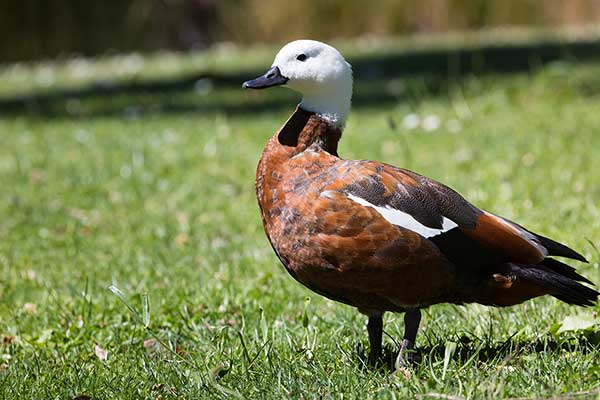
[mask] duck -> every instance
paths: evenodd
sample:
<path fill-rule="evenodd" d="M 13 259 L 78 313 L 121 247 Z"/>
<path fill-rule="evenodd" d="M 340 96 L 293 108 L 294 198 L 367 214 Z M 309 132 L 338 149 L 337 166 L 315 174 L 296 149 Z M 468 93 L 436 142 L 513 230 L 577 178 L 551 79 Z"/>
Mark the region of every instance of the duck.
<path fill-rule="evenodd" d="M 367 331 L 370 346 L 367 363 L 375 366 L 382 357 L 383 314 L 387 312 L 404 313 L 404 335 L 396 362 L 397 366 L 410 367 L 415 361 L 415 344 L 423 308 L 442 303 L 461 304 L 476 303 L 488 306 L 509 307 L 540 296 L 548 295 L 576 306 L 593 306 L 600 293 L 585 284 L 594 284 L 556 256 L 587 263 L 581 254 L 563 244 L 534 232 L 510 220 L 477 207 L 448 186 L 412 171 L 381 162 L 366 160 L 345 160 L 338 155 L 338 146 L 351 106 L 353 83 L 352 67 L 337 49 L 327 44 L 312 40 L 296 40 L 282 47 L 267 72 L 242 84 L 243 89 L 263 89 L 281 86 L 300 92 L 302 99 L 290 117 L 268 141 L 258 163 L 255 186 L 264 231 L 275 253 L 289 274 L 305 287 L 329 299 L 354 307 L 367 317 Z"/>

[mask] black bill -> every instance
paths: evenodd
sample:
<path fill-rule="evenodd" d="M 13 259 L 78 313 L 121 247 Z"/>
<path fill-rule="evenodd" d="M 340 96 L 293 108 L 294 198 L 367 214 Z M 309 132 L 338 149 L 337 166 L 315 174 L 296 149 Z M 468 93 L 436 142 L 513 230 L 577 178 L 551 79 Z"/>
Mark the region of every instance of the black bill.
<path fill-rule="evenodd" d="M 284 77 L 281 73 L 278 67 L 272 67 L 263 75 L 252 80 L 247 81 L 243 83 L 242 88 L 247 89 L 262 89 L 285 84 L 288 80 L 288 78 Z"/>

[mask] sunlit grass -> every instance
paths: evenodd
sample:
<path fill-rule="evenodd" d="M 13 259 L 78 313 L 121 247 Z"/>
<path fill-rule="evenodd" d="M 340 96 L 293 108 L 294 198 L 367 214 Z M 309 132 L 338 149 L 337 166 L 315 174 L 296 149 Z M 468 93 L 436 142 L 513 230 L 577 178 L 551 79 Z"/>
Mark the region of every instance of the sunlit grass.
<path fill-rule="evenodd" d="M 294 282 L 279 264 L 264 236 L 254 195 L 254 169 L 264 143 L 292 111 L 296 97 L 277 88 L 270 93 L 250 94 L 231 86 L 216 86 L 200 93 L 192 91 L 81 100 L 76 113 L 63 112 L 68 102 L 57 102 L 55 118 L 33 112 L 7 115 L 0 124 L 0 398 L 71 398 L 84 394 L 95 398 L 200 398 L 237 396 L 249 398 L 324 397 L 345 393 L 350 397 L 409 398 L 421 394 L 447 394 L 467 398 L 531 397 L 596 390 L 600 379 L 599 327 L 589 333 L 551 334 L 551 327 L 568 315 L 596 315 L 600 308 L 578 309 L 545 297 L 508 309 L 441 305 L 426 310 L 417 346 L 423 349 L 423 361 L 409 373 L 364 370 L 357 355 L 357 345 L 367 346 L 364 317 L 351 308 L 325 300 Z M 580 250 L 591 262 L 576 267 L 589 278 L 600 283 L 600 93 L 600 65 L 556 63 L 530 73 L 465 77 L 433 91 L 422 76 L 378 82 L 357 81 L 358 94 L 395 94 L 399 100 L 368 104 L 367 100 L 352 112 L 339 152 L 346 158 L 371 158 L 410 168 L 451 185 L 480 207 L 499 213 Z M 402 317 L 388 314 L 385 329 L 396 341 L 402 336 Z M 284 105 L 246 113 L 244 108 L 274 99 Z M 459 344 L 444 373 L 444 354 L 449 341 Z M 108 351 L 106 361 L 100 358 L 95 346 Z M 123 299 L 107 289 L 111 284 L 123 293 Z M 144 313 L 143 295 L 147 294 L 150 313 Z M 231 70 L 244 67 L 234 55 Z"/>

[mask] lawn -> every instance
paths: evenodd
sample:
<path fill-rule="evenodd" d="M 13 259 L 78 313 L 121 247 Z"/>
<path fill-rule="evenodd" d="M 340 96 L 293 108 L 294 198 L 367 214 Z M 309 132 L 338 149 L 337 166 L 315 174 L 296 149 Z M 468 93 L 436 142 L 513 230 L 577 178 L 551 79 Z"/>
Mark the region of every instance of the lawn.
<path fill-rule="evenodd" d="M 280 88 L 265 92 L 242 92 L 239 84 L 268 66 L 276 49 L 264 47 L 253 52 L 222 48 L 205 54 L 110 57 L 40 64 L 0 65 L 0 398 L 134 399 L 141 398 L 316 398 L 343 395 L 352 398 L 487 398 L 536 397 L 585 392 L 584 397 L 598 397 L 600 374 L 600 305 L 586 309 L 566 305 L 552 298 L 541 298 L 508 309 L 441 305 L 425 310 L 417 344 L 424 358 L 411 372 L 362 369 L 359 349 L 368 347 L 364 317 L 349 307 L 326 300 L 296 283 L 282 268 L 265 238 L 254 193 L 254 170 L 264 143 L 292 112 L 299 96 Z M 600 60 L 578 61 L 572 57 L 549 63 L 532 63 L 529 69 L 491 72 L 484 68 L 444 74 L 432 70 L 403 72 L 403 64 L 382 67 L 380 54 L 364 46 L 345 43 L 351 61 L 364 66 L 356 70 L 356 102 L 339 149 L 342 157 L 375 159 L 412 169 L 450 185 L 477 205 L 572 246 L 588 258 L 589 264 L 572 263 L 583 275 L 600 284 Z M 386 345 L 393 352 L 403 332 L 402 315 L 385 315 Z M 589 321 L 587 329 L 557 332 L 558 325 L 571 315 Z M 205 71 L 213 74 L 182 85 L 178 77 Z M 143 84 L 168 82 L 155 92 Z M 114 82 L 76 91 L 98 80 Z"/>

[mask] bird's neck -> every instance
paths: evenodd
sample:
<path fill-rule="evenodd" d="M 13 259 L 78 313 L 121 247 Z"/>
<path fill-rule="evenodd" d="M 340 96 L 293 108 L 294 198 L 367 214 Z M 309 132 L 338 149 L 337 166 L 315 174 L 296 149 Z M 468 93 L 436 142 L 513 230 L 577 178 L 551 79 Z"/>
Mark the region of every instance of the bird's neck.
<path fill-rule="evenodd" d="M 321 90 L 316 94 L 305 93 L 299 106 L 303 109 L 315 113 L 335 127 L 343 128 L 350 111 L 352 92 L 352 85 L 341 85 L 329 91 L 325 91 Z"/>
<path fill-rule="evenodd" d="M 267 202 L 272 188 L 278 187 L 287 171 L 288 161 L 297 155 L 305 151 L 323 151 L 330 154 L 329 160 L 337 159 L 337 146 L 342 133 L 342 129 L 333 125 L 329 121 L 314 113 L 298 107 L 294 113 L 282 127 L 268 142 L 264 149 L 258 164 L 256 175 L 256 187 L 259 204 L 263 210 L 263 203 Z"/>
<path fill-rule="evenodd" d="M 304 109 L 301 104 L 288 120 L 272 138 L 267 145 L 264 151 L 271 151 L 285 157 L 290 158 L 309 148 L 325 151 L 337 157 L 337 146 L 342 134 L 342 128 L 334 124 L 328 119 L 317 113 Z"/>
<path fill-rule="evenodd" d="M 256 192 L 264 224 L 274 216 L 267 214 L 265 210 L 271 209 L 274 196 L 281 191 L 281 186 L 285 184 L 286 176 L 289 171 L 290 162 L 292 158 L 306 151 L 325 152 L 330 154 L 323 158 L 333 163 L 337 158 L 337 145 L 342 133 L 342 129 L 334 126 L 327 120 L 316 114 L 298 107 L 294 113 L 282 127 L 268 142 L 259 161 L 256 173 Z"/>

